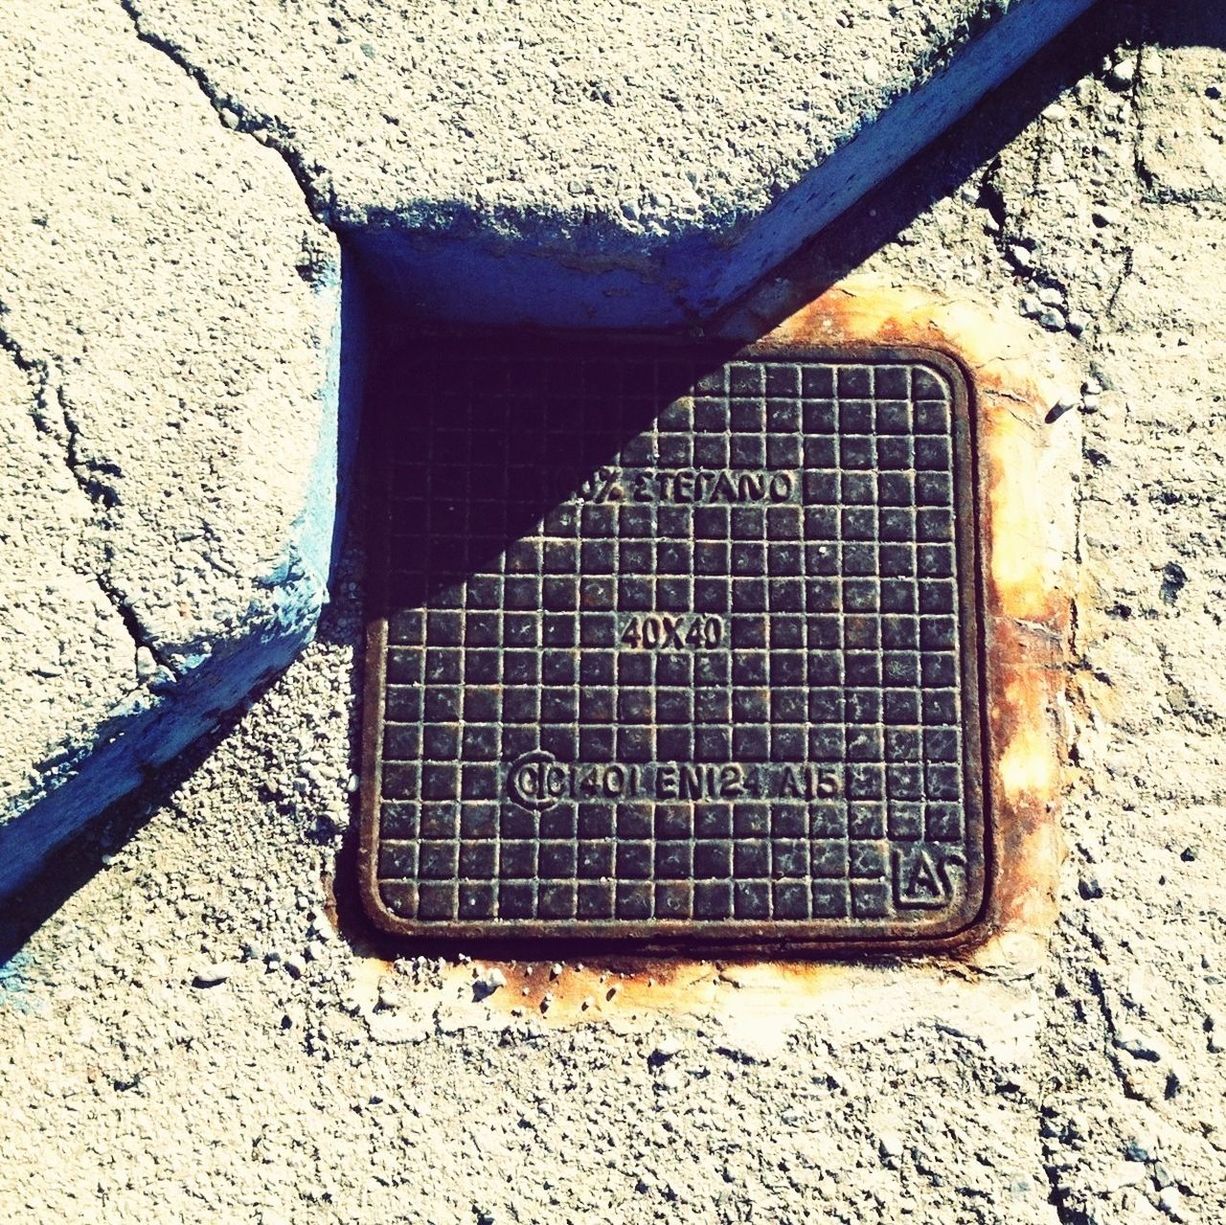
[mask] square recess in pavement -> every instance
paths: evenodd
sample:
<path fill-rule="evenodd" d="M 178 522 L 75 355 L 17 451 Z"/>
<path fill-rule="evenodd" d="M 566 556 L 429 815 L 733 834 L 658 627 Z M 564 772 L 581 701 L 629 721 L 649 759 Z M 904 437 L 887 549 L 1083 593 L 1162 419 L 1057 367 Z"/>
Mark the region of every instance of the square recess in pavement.
<path fill-rule="evenodd" d="M 948 358 L 914 349 L 751 349 L 729 353 L 672 343 L 440 337 L 401 354 L 374 448 L 374 609 L 368 641 L 361 873 L 367 909 L 382 928 L 424 936 L 518 936 L 872 947 L 932 943 L 972 926 L 984 902 L 986 848 L 979 721 L 978 628 L 970 426 L 963 376 Z"/>

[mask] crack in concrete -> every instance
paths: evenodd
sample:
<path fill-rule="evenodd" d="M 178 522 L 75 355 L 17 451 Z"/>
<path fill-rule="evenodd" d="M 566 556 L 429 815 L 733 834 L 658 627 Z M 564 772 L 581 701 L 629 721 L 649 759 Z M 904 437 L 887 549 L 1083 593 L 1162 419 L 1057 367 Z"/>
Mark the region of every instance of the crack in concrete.
<path fill-rule="evenodd" d="M 1085 434 L 1083 430 L 1079 448 L 1081 471 L 1073 493 L 1073 561 L 1076 572 L 1080 573 L 1085 562 L 1084 549 L 1084 507 L 1086 484 L 1085 476 L 1087 463 Z M 1078 668 L 1084 666 L 1086 658 L 1082 637 L 1081 591 L 1078 585 L 1073 591 L 1069 601 L 1069 648 L 1070 658 L 1068 668 L 1070 675 Z"/>
<path fill-rule="evenodd" d="M 0 348 L 7 353 L 22 372 L 34 380 L 34 406 L 31 415 L 36 427 L 40 433 L 61 443 L 50 423 L 50 415 L 48 411 L 48 401 L 51 384 L 51 371 L 48 363 L 39 359 L 30 358 L 9 331 L 0 322 Z M 5 305 L 0 302 L 0 320 L 9 313 Z"/>
<path fill-rule="evenodd" d="M 999 176 L 1002 169 L 1002 159 L 998 156 L 989 163 L 980 178 L 978 204 L 988 212 L 996 228 L 988 230 L 989 239 L 1013 275 L 1023 283 L 1039 290 L 1050 288 L 1057 290 L 1068 304 L 1069 298 L 1068 286 L 1053 272 L 1042 264 L 1020 259 L 1014 249 L 1019 247 L 1033 252 L 1033 242 L 1025 232 L 1024 217 L 1012 222 L 1005 195 L 999 184 Z M 1038 194 L 1045 148 L 1040 134 L 1031 164 L 1031 195 Z"/>
<path fill-rule="evenodd" d="M 119 502 L 119 496 L 115 488 L 101 479 L 99 475 L 120 476 L 122 472 L 116 465 L 103 461 L 84 459 L 81 454 L 81 430 L 65 399 L 62 388 L 57 385 L 55 393 L 65 431 L 64 443 L 68 465 L 73 472 L 78 484 L 92 503 L 109 510 Z"/>
<path fill-rule="evenodd" d="M 1102 1057 L 1102 1070 L 1112 1076 L 1126 1097 L 1134 1097 L 1128 1092 L 1127 1078 L 1115 1043 L 1116 1023 L 1106 984 L 1094 961 L 1106 962 L 1107 956 L 1103 942 L 1084 916 L 1060 923 L 1072 947 L 1083 955 L 1071 957 L 1065 963 L 1065 971 L 1077 979 L 1085 990 L 1071 999 L 1079 1022 L 1094 1033 L 1093 1049 L 1095 1054 Z M 1069 1172 L 1084 1166 L 1086 1157 L 1079 1153 L 1072 1164 L 1060 1164 L 1061 1145 L 1059 1140 L 1045 1138 L 1042 1126 L 1059 1118 L 1057 1108 L 1049 1105 L 1049 1095 L 1045 1092 L 1040 1099 L 1038 1112 L 1041 1163 L 1049 1191 L 1048 1201 L 1055 1210 L 1060 1225 L 1087 1225 L 1095 1219 L 1084 1191 L 1078 1189 L 1077 1180 L 1068 1176 Z M 1078 1057 L 1077 1066 L 1083 1075 L 1085 1066 Z"/>
<path fill-rule="evenodd" d="M 1069 283 L 1038 257 L 1042 249 L 1027 232 L 1028 206 L 1024 203 L 1011 211 L 1000 181 L 1003 163 L 998 155 L 990 161 L 980 176 L 977 204 L 988 213 L 995 227 L 985 227 L 989 240 L 1021 288 L 1029 294 L 1037 294 L 1049 289 L 1057 292 L 1061 299 L 1060 312 L 1067 320 L 1062 331 L 1068 328 L 1067 317 L 1075 312 Z M 1040 128 L 1036 134 L 1030 165 L 1029 200 L 1039 196 L 1049 144 Z M 1019 256 L 1018 249 L 1029 253 L 1029 257 Z M 1097 326 L 1092 317 L 1090 331 Z M 1032 313 L 1027 318 L 1036 319 Z"/>
<path fill-rule="evenodd" d="M 94 464 L 81 459 L 79 445 L 81 429 L 66 407 L 61 389 L 54 380 L 50 363 L 27 355 L 20 344 L 7 329 L 0 325 L 0 347 L 34 383 L 34 403 L 31 416 L 39 433 L 55 442 L 64 454 L 64 463 L 74 482 L 93 507 L 107 509 L 118 501 L 114 489 L 97 479 Z M 77 572 L 94 581 L 120 620 L 132 641 L 137 657 L 142 649 L 148 650 L 158 667 L 174 672 L 170 665 L 157 649 L 130 600 L 124 596 L 107 573 L 76 566 Z M 56 418 L 50 409 L 53 398 L 58 407 L 64 433 L 59 433 L 53 422 Z M 133 667 L 139 677 L 140 671 L 139 657 Z M 0 303 L 0 319 L 8 310 Z"/>
<path fill-rule="evenodd" d="M 1119 273 L 1105 308 L 1104 314 L 1109 318 L 1113 317 L 1116 303 L 1125 284 L 1133 274 L 1134 260 L 1134 248 L 1130 245 L 1125 252 Z"/>
<path fill-rule="evenodd" d="M 337 231 L 334 219 L 336 203 L 326 168 L 308 164 L 304 156 L 293 144 L 290 133 L 278 119 L 251 109 L 245 102 L 224 91 L 212 81 L 204 70 L 191 62 L 186 51 L 165 37 L 147 28 L 144 15 L 134 0 L 118 0 L 138 39 L 166 57 L 194 82 L 227 129 L 242 132 L 270 148 L 281 157 L 298 185 L 311 216 L 330 230 Z"/>
<path fill-rule="evenodd" d="M 1139 27 L 1136 32 L 1137 42 L 1134 54 L 1134 71 L 1128 94 L 1129 111 L 1132 119 L 1132 134 L 1131 147 L 1134 174 L 1140 186 L 1142 198 L 1152 198 L 1156 196 L 1154 179 L 1145 163 L 1144 152 L 1145 123 L 1140 98 L 1144 83 L 1144 52 L 1146 47 L 1153 45 L 1154 37 L 1152 15 L 1147 9 L 1139 16 Z"/>
<path fill-rule="evenodd" d="M 1144 123 L 1140 101 L 1142 82 L 1144 48 L 1152 41 L 1152 25 L 1149 12 L 1144 12 L 1140 18 L 1141 24 L 1137 34 L 1134 76 L 1128 93 L 1129 113 L 1132 122 L 1131 147 L 1134 173 L 1142 202 L 1151 194 L 1153 185 L 1151 176 L 1145 164 L 1143 155 Z M 1130 243 L 1124 252 L 1119 271 L 1106 303 L 1104 315 L 1113 320 L 1117 301 L 1126 283 L 1133 274 L 1135 247 Z"/>
<path fill-rule="evenodd" d="M 1043 1142 L 1042 1129 L 1044 1117 L 1041 1109 L 1037 1116 L 1040 1131 L 1039 1138 L 1040 1163 L 1045 1181 L 1049 1189 L 1048 1203 L 1055 1211 L 1059 1225 L 1087 1225 L 1087 1217 L 1084 1210 L 1070 1202 L 1070 1189 L 1061 1175 L 1062 1171 L 1054 1161 L 1049 1161 L 1049 1146 Z"/>
<path fill-rule="evenodd" d="M 1107 983 L 1100 969 L 1092 964 L 1085 964 L 1086 998 L 1096 1004 L 1103 1028 L 1101 1053 L 1104 1057 L 1105 1065 L 1113 1074 L 1124 1097 L 1153 1109 L 1152 1103 L 1132 1082 L 1121 1053 L 1121 1024 L 1117 1016 L 1117 1002 L 1111 998 L 1114 993 Z M 1109 957 L 1103 937 L 1094 930 L 1089 920 L 1084 916 L 1075 930 L 1085 937 L 1088 947 L 1100 964 L 1109 965 Z M 1170 1098 L 1172 1091 L 1168 1085 L 1166 1096 Z"/>

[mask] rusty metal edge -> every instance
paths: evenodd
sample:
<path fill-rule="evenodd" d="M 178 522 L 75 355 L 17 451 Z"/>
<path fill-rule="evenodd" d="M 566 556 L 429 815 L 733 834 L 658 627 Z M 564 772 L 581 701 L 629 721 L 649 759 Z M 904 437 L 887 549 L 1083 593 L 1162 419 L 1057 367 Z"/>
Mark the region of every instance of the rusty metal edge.
<path fill-rule="evenodd" d="M 895 924 L 877 923 L 880 934 L 847 938 L 825 924 L 804 921 L 783 929 L 780 924 L 728 921 L 699 925 L 682 919 L 593 923 L 530 920 L 511 923 L 417 922 L 392 914 L 379 895 L 377 864 L 385 671 L 388 525 L 386 516 L 389 447 L 378 445 L 390 423 L 385 412 L 375 416 L 371 440 L 379 488 L 366 505 L 368 536 L 377 557 L 367 601 L 380 611 L 368 619 L 363 689 L 361 786 L 357 865 L 359 894 L 367 916 L 382 932 L 441 948 L 476 939 L 512 948 L 534 940 L 557 948 L 605 950 L 628 954 L 752 955 L 761 953 L 833 958 L 951 952 L 978 943 L 991 934 L 997 877 L 997 854 L 985 725 L 990 659 L 985 647 L 984 590 L 979 532 L 984 498 L 975 448 L 979 408 L 974 379 L 956 352 L 936 346 L 850 340 L 825 345 L 787 339 L 736 345 L 723 338 L 688 338 L 674 334 L 632 333 L 567 333 L 525 331 L 486 334 L 503 343 L 552 341 L 574 347 L 652 347 L 703 349 L 723 361 L 769 357 L 823 361 L 905 361 L 929 364 L 940 372 L 950 387 L 955 451 L 954 468 L 961 619 L 963 650 L 964 740 L 963 771 L 982 855 L 967 903 L 956 915 L 912 934 L 899 934 Z M 459 342 L 465 335 L 453 329 L 424 330 L 418 341 Z"/>

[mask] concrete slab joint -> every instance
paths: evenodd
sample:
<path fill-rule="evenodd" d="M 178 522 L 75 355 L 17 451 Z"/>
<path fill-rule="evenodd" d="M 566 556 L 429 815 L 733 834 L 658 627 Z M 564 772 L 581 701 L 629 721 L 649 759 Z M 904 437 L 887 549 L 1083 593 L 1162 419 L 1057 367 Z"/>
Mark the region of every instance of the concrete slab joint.
<path fill-rule="evenodd" d="M 4 0 L 8 33 L 0 50 L 10 174 L 0 192 L 0 217 L 16 239 L 0 256 L 0 333 L 9 364 L 7 406 L 18 485 L 63 492 L 9 518 L 15 529 L 0 542 L 11 572 L 0 668 L 29 699 L 0 716 L 0 895 L 24 881 L 64 838 L 167 761 L 290 659 L 311 633 L 326 592 L 338 479 L 353 432 L 342 420 L 355 399 L 359 273 L 392 309 L 454 320 L 648 327 L 698 326 L 907 159 L 1087 7 L 1090 0 L 943 0 L 939 5 L 783 0 L 742 16 L 713 1 L 646 7 L 630 2 L 559 10 L 431 4 L 411 18 L 377 2 L 343 14 L 313 3 L 271 15 L 254 4 L 121 0 L 101 10 L 70 0 L 38 9 Z M 49 578 L 45 554 L 55 539 L 60 570 Z M 341 320 L 341 245 L 348 273 Z"/>

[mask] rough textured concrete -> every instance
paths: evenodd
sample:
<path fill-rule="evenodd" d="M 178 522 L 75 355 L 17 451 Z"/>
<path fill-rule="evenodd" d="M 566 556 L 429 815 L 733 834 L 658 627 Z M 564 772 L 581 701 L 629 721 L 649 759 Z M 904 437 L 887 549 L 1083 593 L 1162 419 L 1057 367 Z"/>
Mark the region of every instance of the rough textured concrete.
<path fill-rule="evenodd" d="M 700 321 L 788 254 L 944 128 L 1086 7 L 1090 0 L 947 0 L 903 3 L 790 0 L 728 5 L 718 0 L 549 5 L 441 0 L 409 8 L 380 2 L 272 7 L 251 0 L 185 5 L 174 0 L 123 0 L 141 34 L 183 64 L 229 122 L 283 152 L 320 217 L 339 230 L 397 297 L 436 317 L 639 327 Z"/>
<path fill-rule="evenodd" d="M 762 998 L 747 971 L 708 969 L 683 1003 L 646 985 L 587 1010 L 596 1020 L 557 1030 L 534 1011 L 513 1019 L 491 1004 L 518 981 L 474 1002 L 471 967 L 379 959 L 379 950 L 336 934 L 326 917 L 336 852 L 351 817 L 356 737 L 351 718 L 360 635 L 361 541 L 356 535 L 319 639 L 219 745 L 149 811 L 122 813 L 70 864 L 27 907 L 5 912 L 17 952 L 0 972 L 0 1101 L 9 1124 L 0 1172 L 0 1201 L 15 1220 L 346 1222 L 904 1221 L 1127 1225 L 1221 1221 L 1226 1215 L 1226 984 L 1222 948 L 1226 892 L 1224 460 L 1226 209 L 1211 193 L 1226 69 L 1226 30 L 1205 4 L 1186 3 L 1147 23 L 1138 8 L 1117 4 L 1107 26 L 1089 21 L 756 294 L 755 309 L 780 318 L 850 270 L 1007 304 L 1049 332 L 1038 344 L 1082 372 L 1081 557 L 1077 642 L 1077 777 L 1066 814 L 1062 914 L 1045 964 L 1016 982 L 890 965 L 865 967 L 855 989 L 832 996 L 806 987 Z M 8 374 L 20 404 L 34 385 Z"/>
<path fill-rule="evenodd" d="M 722 5 L 456 6 L 193 4 L 124 0 L 102 10 L 70 1 L 14 14 L 3 50 L 6 161 L 15 168 L 0 189 L 0 220 L 14 240 L 0 257 L 0 331 L 7 356 L 31 383 L 28 408 L 44 447 L 58 446 L 76 487 L 48 514 L 75 522 L 66 565 L 111 605 L 96 619 L 41 588 L 11 603 L 26 618 L 0 670 L 35 695 L 36 718 L 10 706 L 12 750 L 0 765 L 0 897 L 24 877 L 68 834 L 163 764 L 290 657 L 310 634 L 324 596 L 338 467 L 352 431 L 336 425 L 349 397 L 341 387 L 339 234 L 352 272 L 365 267 L 403 309 L 445 316 L 645 325 L 703 318 L 810 236 L 951 121 L 1086 6 L 1089 0 L 944 0 L 937 5 L 794 0 L 735 12 Z M 127 662 L 86 645 L 108 623 L 132 639 Z M 15 547 L 13 583 L 38 587 L 41 562 Z M 65 642 L 50 675 L 28 646 L 35 623 L 44 646 Z M 360 348 L 347 326 L 346 358 Z"/>
<path fill-rule="evenodd" d="M 10 351 L 0 359 L 0 435 L 4 468 L 0 536 L 0 663 L 6 679 L 6 697 L 0 717 L 0 790 L 9 797 L 39 785 L 34 766 L 65 733 L 85 734 L 102 721 L 135 681 L 135 648 L 122 617 L 91 574 L 75 564 L 83 531 L 92 516 L 92 504 L 65 464 L 62 442 L 40 431 L 33 409 L 41 390 L 34 373 L 17 366 Z"/>
<path fill-rule="evenodd" d="M 6 5 L 0 52 L 0 128 L 7 171 L 0 186 L 0 328 L 5 442 L 4 595 L 0 608 L 0 667 L 7 698 L 0 720 L 0 894 L 33 865 L 60 837 L 182 748 L 266 673 L 286 663 L 311 629 L 324 595 L 333 509 L 339 336 L 339 256 L 333 236 L 311 219 L 292 176 L 277 155 L 226 129 L 192 83 L 167 58 L 136 39 L 122 10 L 68 1 L 53 6 Z"/>

